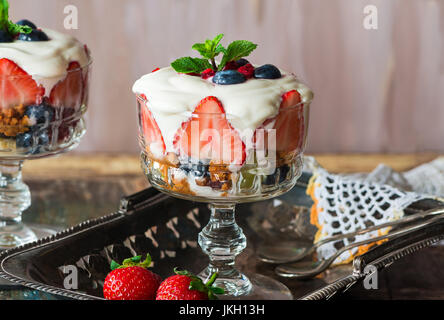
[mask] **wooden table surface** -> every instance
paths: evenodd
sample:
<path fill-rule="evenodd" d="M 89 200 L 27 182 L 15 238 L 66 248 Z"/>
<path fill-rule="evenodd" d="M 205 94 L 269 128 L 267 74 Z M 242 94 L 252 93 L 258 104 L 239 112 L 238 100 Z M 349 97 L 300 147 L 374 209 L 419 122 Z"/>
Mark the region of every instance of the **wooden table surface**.
<path fill-rule="evenodd" d="M 118 154 L 75 154 L 71 153 L 45 159 L 26 161 L 22 174 L 31 189 L 33 205 L 23 215 L 23 222 L 64 228 L 77 224 L 88 219 L 110 214 L 118 208 L 120 197 L 145 189 L 148 185 L 140 167 L 138 155 Z M 425 268 L 439 270 L 443 267 L 444 257 L 444 247 L 430 248 L 406 258 L 394 266 L 392 273 L 380 275 L 380 289 L 371 291 L 360 288 L 353 289 L 343 297 L 352 299 L 365 298 L 444 298 L 444 277 L 441 272 L 419 272 Z M 373 170 L 379 163 L 384 163 L 399 171 L 407 170 L 434 159 L 440 155 L 430 153 L 424 154 L 390 155 L 376 154 L 348 154 L 338 155 L 330 154 L 314 155 L 320 164 L 332 172 L 367 172 Z M 1 287 L 0 292 L 0 299 L 54 299 L 49 295 L 22 288 L 9 288 Z M 409 275 L 404 278 L 402 274 Z"/>

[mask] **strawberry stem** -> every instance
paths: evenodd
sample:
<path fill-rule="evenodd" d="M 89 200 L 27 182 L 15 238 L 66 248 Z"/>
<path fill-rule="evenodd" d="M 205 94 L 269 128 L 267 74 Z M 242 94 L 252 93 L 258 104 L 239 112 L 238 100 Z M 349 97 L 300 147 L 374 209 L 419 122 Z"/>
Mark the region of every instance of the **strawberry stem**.
<path fill-rule="evenodd" d="M 217 71 L 217 66 L 214 58 L 212 58 L 211 61 L 212 67 L 214 71 Z"/>
<path fill-rule="evenodd" d="M 214 283 L 218 276 L 218 274 L 216 271 L 215 274 L 214 272 L 208 281 L 207 281 L 205 285 L 208 287 L 211 287 Z"/>

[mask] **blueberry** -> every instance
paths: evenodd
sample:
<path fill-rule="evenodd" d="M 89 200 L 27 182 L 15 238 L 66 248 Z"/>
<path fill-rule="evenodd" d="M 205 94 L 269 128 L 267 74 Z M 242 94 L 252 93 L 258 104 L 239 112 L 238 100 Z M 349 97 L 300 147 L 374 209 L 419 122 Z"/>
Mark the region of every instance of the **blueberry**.
<path fill-rule="evenodd" d="M 0 43 L 8 43 L 13 42 L 14 39 L 13 38 L 7 31 L 1 30 L 0 31 Z"/>
<path fill-rule="evenodd" d="M 42 105 L 31 105 L 25 108 L 25 114 L 29 119 L 30 121 L 32 126 L 44 124 L 47 124 L 53 120 L 54 114 L 54 109 L 51 107 L 45 104 L 40 104 Z"/>
<path fill-rule="evenodd" d="M 208 172 L 208 166 L 205 165 L 201 163 L 197 163 L 199 164 L 193 164 L 192 167 L 192 174 L 196 177 L 201 177 L 205 176 Z"/>
<path fill-rule="evenodd" d="M 249 61 L 243 58 L 242 58 L 238 60 L 237 59 L 236 63 L 238 67 L 241 67 L 251 62 L 249 62 Z"/>
<path fill-rule="evenodd" d="M 197 163 L 193 163 L 187 162 L 189 163 L 184 163 L 180 165 L 180 169 L 181 169 L 187 173 L 187 174 L 190 173 L 196 177 L 202 177 L 207 175 L 208 173 L 208 165 L 203 164 L 202 162 Z"/>
<path fill-rule="evenodd" d="M 41 147 L 48 145 L 50 142 L 49 135 L 46 129 L 39 132 L 29 132 L 18 134 L 16 137 L 16 144 L 17 148 L 22 148 L 26 149 L 31 148 L 33 149 L 28 153 L 37 154 L 41 152 Z M 33 144 L 36 142 L 36 145 Z"/>
<path fill-rule="evenodd" d="M 265 176 L 264 183 L 266 185 L 275 185 L 276 181 L 276 170 L 275 173 Z"/>
<path fill-rule="evenodd" d="M 223 70 L 225 71 L 221 71 L 217 72 L 213 78 L 213 83 L 219 84 L 220 85 L 224 85 L 237 84 L 245 82 L 246 80 L 245 76 L 237 71 L 233 70 Z"/>
<path fill-rule="evenodd" d="M 279 183 L 281 183 L 287 180 L 288 175 L 290 171 L 290 167 L 288 165 L 284 165 L 279 168 L 280 170 Z"/>
<path fill-rule="evenodd" d="M 16 144 L 17 148 L 29 148 L 32 146 L 33 142 L 33 137 L 32 133 L 26 132 L 27 133 L 22 133 L 17 135 L 16 138 Z"/>
<path fill-rule="evenodd" d="M 255 69 L 254 73 L 254 77 L 260 79 L 277 79 L 282 77 L 281 73 L 279 69 L 273 65 L 269 64 L 267 64 L 262 66 Z"/>
<path fill-rule="evenodd" d="M 33 29 L 37 29 L 36 25 L 32 22 L 26 19 L 22 19 L 24 20 L 21 20 L 15 23 L 18 25 L 25 26 L 27 26 Z"/>
<path fill-rule="evenodd" d="M 23 33 L 20 33 L 18 37 L 18 40 L 25 41 L 33 41 L 31 42 L 38 41 L 49 41 L 49 38 L 43 31 L 39 30 L 32 30 L 31 33 L 27 34 Z"/>
<path fill-rule="evenodd" d="M 189 164 L 190 163 L 181 163 L 179 167 L 179 169 L 183 170 L 184 171 L 188 174 L 191 170 L 191 168 Z"/>
<path fill-rule="evenodd" d="M 49 141 L 49 136 L 47 130 L 43 130 L 43 131 L 39 133 L 38 138 L 38 142 L 39 146 L 45 146 L 49 144 L 50 140 Z"/>

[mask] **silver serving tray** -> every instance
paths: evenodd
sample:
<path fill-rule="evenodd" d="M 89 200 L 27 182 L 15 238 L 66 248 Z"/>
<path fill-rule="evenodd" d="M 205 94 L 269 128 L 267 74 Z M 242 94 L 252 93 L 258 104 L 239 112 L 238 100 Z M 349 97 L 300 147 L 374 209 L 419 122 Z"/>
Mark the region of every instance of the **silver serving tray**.
<path fill-rule="evenodd" d="M 172 198 L 151 188 L 122 199 L 118 212 L 94 220 L 90 220 L 46 238 L 0 253 L 0 276 L 15 284 L 39 290 L 65 298 L 88 300 L 103 299 L 102 291 L 103 281 L 108 272 L 111 259 L 119 262 L 131 255 L 143 255 L 150 253 L 154 262 L 153 271 L 164 277 L 170 276 L 175 266 L 197 273 L 209 262 L 196 243 L 198 232 L 209 221 L 208 205 Z M 428 228 L 382 244 L 354 261 L 354 265 L 336 268 L 325 277 L 304 281 L 279 278 L 274 274 L 273 267 L 259 261 L 255 255 L 255 250 L 260 243 L 272 241 L 275 239 L 286 240 L 297 238 L 311 241 L 315 230 L 309 223 L 309 208 L 313 203 L 305 192 L 309 175 L 304 174 L 299 183 L 288 193 L 275 199 L 249 204 L 242 204 L 237 207 L 237 220 L 248 238 L 248 247 L 237 259 L 238 266 L 245 271 L 261 273 L 279 280 L 288 286 L 296 299 L 327 299 L 353 286 L 365 277 L 363 266 L 371 263 L 380 268 L 384 268 L 405 255 L 431 245 L 444 237 L 444 224 L 437 224 Z M 64 282 L 66 276 L 63 272 L 65 266 L 75 266 L 78 273 L 78 289 L 65 289 Z M 279 214 L 279 220 L 276 212 L 269 210 L 279 203 L 283 203 L 300 208 L 297 215 Z M 417 203 L 418 208 L 426 210 L 440 203 Z M 282 226 L 292 226 L 292 228 L 282 228 Z"/>

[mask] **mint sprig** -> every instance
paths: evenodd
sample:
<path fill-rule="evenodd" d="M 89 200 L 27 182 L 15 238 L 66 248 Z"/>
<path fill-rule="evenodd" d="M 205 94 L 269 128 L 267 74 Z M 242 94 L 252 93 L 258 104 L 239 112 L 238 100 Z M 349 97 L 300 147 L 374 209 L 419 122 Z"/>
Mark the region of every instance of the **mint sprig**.
<path fill-rule="evenodd" d="M 257 48 L 257 45 L 249 41 L 243 40 L 238 40 L 233 42 L 228 46 L 220 64 L 218 68 L 218 70 L 222 70 L 228 62 L 237 60 L 248 55 Z"/>
<path fill-rule="evenodd" d="M 0 30 L 3 30 L 14 36 L 20 33 L 23 33 L 28 34 L 32 32 L 32 28 L 28 26 L 24 26 L 18 25 L 9 20 L 9 4 L 7 0 L 0 0 Z"/>
<path fill-rule="evenodd" d="M 200 73 L 205 70 L 212 67 L 208 60 L 199 58 L 184 57 L 176 60 L 170 65 L 178 72 L 181 73 Z"/>
<path fill-rule="evenodd" d="M 224 34 L 219 34 L 213 39 L 208 39 L 203 43 L 195 43 L 191 48 L 198 51 L 202 58 L 197 58 L 185 57 L 175 60 L 171 65 L 175 70 L 176 72 L 183 73 L 200 73 L 207 69 L 211 69 L 215 71 L 219 71 L 223 69 L 228 62 L 234 61 L 247 56 L 258 47 L 257 45 L 247 40 L 240 40 L 234 41 L 226 48 L 221 45 L 220 42 L 224 36 Z M 223 57 L 218 67 L 215 60 L 215 59 L 219 54 L 223 54 Z"/>

